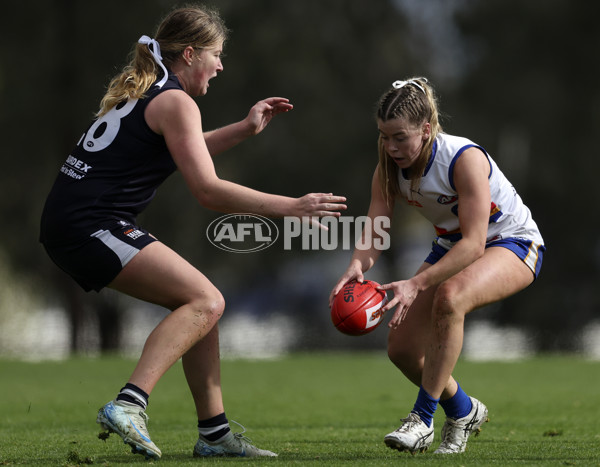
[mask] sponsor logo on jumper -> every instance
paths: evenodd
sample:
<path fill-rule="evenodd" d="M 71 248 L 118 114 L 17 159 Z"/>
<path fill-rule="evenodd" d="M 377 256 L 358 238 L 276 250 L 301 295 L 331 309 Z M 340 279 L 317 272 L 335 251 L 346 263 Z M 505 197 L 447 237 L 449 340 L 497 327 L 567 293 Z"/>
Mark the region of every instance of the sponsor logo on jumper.
<path fill-rule="evenodd" d="M 83 161 L 78 159 L 70 154 L 60 170 L 64 174 L 75 179 L 81 179 L 85 177 L 85 176 L 92 167 Z"/>
<path fill-rule="evenodd" d="M 456 195 L 440 195 L 437 200 L 438 204 L 446 205 L 451 204 L 458 200 L 458 196 Z"/>

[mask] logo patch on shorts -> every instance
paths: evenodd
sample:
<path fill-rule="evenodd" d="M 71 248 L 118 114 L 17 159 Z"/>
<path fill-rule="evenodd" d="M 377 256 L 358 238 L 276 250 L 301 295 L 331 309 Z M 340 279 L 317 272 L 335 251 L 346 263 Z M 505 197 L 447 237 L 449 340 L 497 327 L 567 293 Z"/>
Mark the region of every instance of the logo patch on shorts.
<path fill-rule="evenodd" d="M 134 240 L 135 240 L 145 235 L 145 232 L 142 231 L 138 229 L 129 229 L 123 232 L 123 233 L 130 238 Z"/>

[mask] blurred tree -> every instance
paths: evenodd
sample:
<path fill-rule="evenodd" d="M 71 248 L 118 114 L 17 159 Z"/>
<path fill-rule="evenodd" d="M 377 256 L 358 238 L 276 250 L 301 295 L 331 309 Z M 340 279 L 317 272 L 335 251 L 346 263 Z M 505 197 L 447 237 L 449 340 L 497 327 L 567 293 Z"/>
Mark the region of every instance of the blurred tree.
<path fill-rule="evenodd" d="M 214 128 L 244 117 L 254 102 L 272 95 L 288 97 L 295 106 L 293 111 L 274 120 L 265 132 L 215 159 L 217 171 L 221 177 L 264 191 L 292 196 L 300 196 L 311 191 L 330 192 L 347 196 L 349 200 L 348 216 L 364 215 L 368 209 L 370 180 L 376 164 L 376 126 L 373 118 L 376 100 L 395 78 L 410 73 L 413 61 L 404 48 L 408 40 L 405 16 L 388 1 L 366 3 L 359 0 L 322 2 L 312 0 L 300 3 L 263 0 L 250 2 L 221 1 L 216 3 L 232 32 L 225 49 L 224 72 L 211 83 L 210 93 L 198 100 L 206 128 Z M 168 244 L 175 245 L 222 287 L 235 293 L 244 294 L 296 256 L 310 258 L 311 252 L 283 252 L 276 247 L 261 253 L 261 259 L 216 251 L 203 237 L 208 223 L 219 215 L 200 208 L 187 192 L 179 175 L 169 180 L 144 216 L 144 224 Z M 334 279 L 323 277 L 323 285 L 326 289 Z M 334 254 L 319 252 L 324 261 Z M 171 228 L 180 224 L 185 218 L 186 228 Z M 230 270 L 239 272 L 233 278 Z M 171 208 L 176 199 L 177 209 Z"/>
<path fill-rule="evenodd" d="M 402 16 L 386 1 L 370 5 L 356 1 L 316 2 L 215 2 L 232 31 L 224 72 L 206 97 L 199 100 L 207 130 L 244 117 L 253 102 L 271 95 L 287 95 L 295 104 L 297 109 L 273 123 L 268 131 L 217 160 L 220 176 L 263 190 L 296 196 L 312 191 L 329 191 L 349 195 L 354 216 L 365 212 L 368 201 L 364 196 L 374 165 L 373 143 L 375 135 L 371 112 L 376 97 L 408 62 L 401 46 L 405 40 Z M 0 213 L 8 221 L 0 233 L 0 245 L 9 252 L 13 268 L 28 271 L 44 292 L 63 305 L 71 317 L 73 351 L 85 345 L 80 337 L 85 324 L 96 315 L 103 333 L 101 348 L 107 349 L 115 347 L 120 310 L 104 300 L 104 293 L 92 301 L 68 281 L 48 259 L 37 241 L 39 218 L 43 202 L 60 165 L 95 112 L 108 80 L 126 63 L 126 57 L 140 34 L 152 34 L 161 16 L 176 2 L 136 0 L 132 2 L 56 0 L 51 2 L 33 1 L 28 4 L 9 2 L 2 17 L 3 40 L 0 49 L 5 62 L 14 68 L 0 71 L 0 121 L 4 138 L 5 170 L 0 177 L 5 196 L 0 199 Z M 141 221 L 162 239 L 205 268 L 213 267 L 231 281 L 230 269 L 235 268 L 241 277 L 256 270 L 257 260 L 226 255 L 209 246 L 203 237 L 207 223 L 218 214 L 200 209 L 177 174 L 166 185 Z M 273 268 L 290 254 L 273 250 L 260 259 L 261 265 Z M 37 12 L 33 23 L 29 11 Z"/>
<path fill-rule="evenodd" d="M 573 350 L 577 343 L 575 336 L 588 321 L 599 316 L 600 304 L 598 291 L 599 267 L 594 251 L 598 244 L 598 224 L 588 205 L 598 199 L 594 177 L 600 169 L 600 161 L 594 154 L 596 129 L 599 123 L 600 88 L 595 81 L 599 66 L 595 53 L 600 43 L 600 32 L 587 2 L 566 0 L 541 1 L 494 0 L 483 2 L 473 2 L 461 12 L 460 21 L 463 32 L 481 53 L 478 61 L 448 105 L 456 117 L 453 127 L 460 127 L 491 151 L 532 210 L 549 247 L 538 283 L 514 299 L 507 300 L 497 314 L 500 321 L 525 325 L 537 335 L 541 350 Z"/>
<path fill-rule="evenodd" d="M 0 181 L 4 195 L 0 199 L 0 213 L 6 220 L 0 233 L 0 244 L 9 254 L 13 268 L 29 273 L 41 292 L 48 295 L 51 302 L 58 302 L 68 313 L 71 323 L 71 347 L 73 351 L 86 350 L 87 341 L 81 337 L 91 320 L 97 320 L 101 331 L 100 350 L 116 350 L 119 343 L 120 310 L 106 293 L 89 298 L 49 261 L 37 239 L 41 210 L 46 196 L 61 164 L 95 113 L 108 80 L 124 63 L 130 47 L 140 34 L 138 30 L 152 31 L 161 9 L 141 1 L 123 3 L 115 1 L 78 2 L 74 0 L 52 0 L 54 1 L 9 2 L 1 15 L 3 38 L 0 46 L 5 65 L 0 73 L 0 123 L 4 143 L 3 158 L 5 169 L 0 175 Z M 117 10 L 123 19 L 131 18 L 136 21 L 112 21 Z"/>
<path fill-rule="evenodd" d="M 442 110 L 453 116 L 444 121 L 446 131 L 471 137 L 487 148 L 517 187 L 539 223 L 549 248 L 540 282 L 513 300 L 507 300 L 495 317 L 502 322 L 524 323 L 539 332 L 541 349 L 570 348 L 573 333 L 598 313 L 598 258 L 589 252 L 597 247 L 596 223 L 580 200 L 595 200 L 593 175 L 600 161 L 588 156 L 600 112 L 598 88 L 593 81 L 597 64 L 593 56 L 600 34 L 583 0 L 522 1 L 512 0 L 467 0 L 422 2 L 414 0 L 250 1 L 213 0 L 233 33 L 225 49 L 224 72 L 212 83 L 209 94 L 198 100 L 207 130 L 243 118 L 254 102 L 274 94 L 290 98 L 296 109 L 276 119 L 264 133 L 215 159 L 219 176 L 265 191 L 297 196 L 313 191 L 329 191 L 349 197 L 349 216 L 361 216 L 367 211 L 369 182 L 376 162 L 375 145 L 377 134 L 373 118 L 375 101 L 393 80 L 416 75 L 429 76 L 441 97 Z M 178 3 L 165 0 L 120 0 L 7 2 L 0 17 L 2 67 L 0 71 L 0 126 L 3 140 L 0 209 L 4 222 L 0 234 L 0 247 L 9 253 L 13 268 L 28 272 L 43 292 L 71 311 L 74 350 L 81 348 L 81 327 L 94 316 L 101 321 L 103 349 L 118 346 L 119 305 L 101 293 L 97 302 L 65 282 L 36 241 L 42 204 L 60 165 L 95 112 L 108 80 L 125 64 L 127 55 L 141 34 L 152 34 L 161 16 Z M 283 285 L 276 272 L 302 259 L 324 265 L 338 254 L 285 251 L 273 247 L 257 256 L 227 254 L 212 247 L 205 238 L 206 225 L 219 214 L 200 209 L 177 173 L 167 181 L 140 222 L 202 269 L 225 291 L 242 294 L 272 280 L 275 287 Z M 390 266 L 398 269 L 396 252 L 390 252 Z M 306 301 L 299 298 L 297 308 L 307 308 Z"/>

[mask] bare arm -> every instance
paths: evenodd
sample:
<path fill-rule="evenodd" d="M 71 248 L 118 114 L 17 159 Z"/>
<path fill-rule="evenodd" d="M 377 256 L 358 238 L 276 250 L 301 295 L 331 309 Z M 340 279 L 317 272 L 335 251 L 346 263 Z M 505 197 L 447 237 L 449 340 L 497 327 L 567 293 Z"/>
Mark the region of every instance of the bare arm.
<path fill-rule="evenodd" d="M 297 217 L 310 216 L 340 216 L 339 211 L 347 208 L 343 203 L 346 198 L 326 193 L 312 193 L 299 198 L 294 198 L 264 193 L 221 179 L 217 176 L 212 159 L 203 135 L 200 112 L 195 102 L 183 91 L 169 90 L 154 98 L 147 108 L 145 116 L 149 126 L 156 132 L 163 135 L 172 156 L 192 193 L 202 206 L 225 213 L 237 212 L 252 213 L 273 217 L 293 216 Z"/>
<path fill-rule="evenodd" d="M 355 280 L 361 283 L 364 279 L 364 273 L 370 269 L 375 263 L 381 254 L 381 250 L 376 247 L 379 243 L 375 240 L 381 239 L 381 235 L 372 227 L 375 225 L 375 219 L 379 217 L 387 217 L 391 221 L 394 204 L 392 200 L 388 206 L 382 192 L 377 168 L 376 168 L 371 185 L 371 199 L 368 212 L 368 216 L 371 220 L 370 224 L 366 224 L 362 234 L 362 241 L 366 237 L 372 240 L 369 242 L 362 242 L 370 244 L 370 248 L 362 250 L 355 248 L 350 264 L 345 272 L 334 287 L 330 295 L 329 301 L 331 306 L 334 298 L 346 283 Z M 367 227 L 371 230 L 366 231 Z"/>
<path fill-rule="evenodd" d="M 273 117 L 281 113 L 287 112 L 293 108 L 288 99 L 279 97 L 273 97 L 257 102 L 250 110 L 246 118 L 240 121 L 215 130 L 204 132 L 204 138 L 209 152 L 213 157 L 235 146 L 251 136 L 258 134 L 266 127 Z"/>

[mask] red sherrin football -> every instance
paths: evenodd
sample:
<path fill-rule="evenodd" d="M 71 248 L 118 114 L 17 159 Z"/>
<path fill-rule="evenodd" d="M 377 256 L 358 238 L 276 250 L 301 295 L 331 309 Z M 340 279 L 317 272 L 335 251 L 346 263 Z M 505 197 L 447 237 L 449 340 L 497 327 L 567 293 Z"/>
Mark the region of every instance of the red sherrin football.
<path fill-rule="evenodd" d="M 373 281 L 368 280 L 364 280 L 363 283 L 352 281 L 346 284 L 337 295 L 334 300 L 331 309 L 331 314 L 332 322 L 339 331 L 347 335 L 358 336 L 366 334 L 374 330 L 383 320 L 383 313 L 381 309 L 387 302 L 387 296 L 385 291 L 377 290 L 379 284 Z"/>

